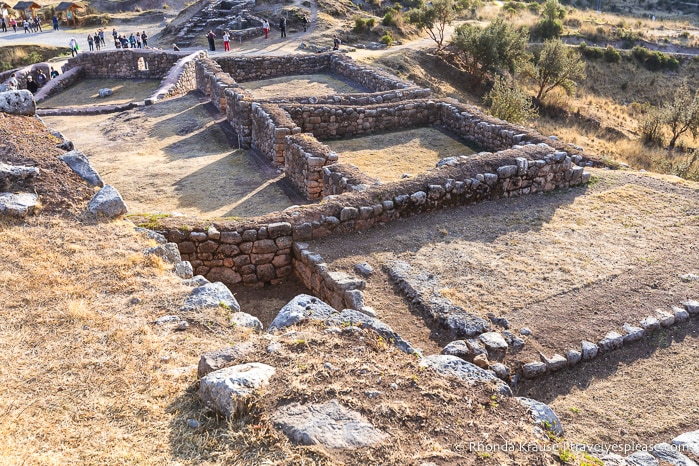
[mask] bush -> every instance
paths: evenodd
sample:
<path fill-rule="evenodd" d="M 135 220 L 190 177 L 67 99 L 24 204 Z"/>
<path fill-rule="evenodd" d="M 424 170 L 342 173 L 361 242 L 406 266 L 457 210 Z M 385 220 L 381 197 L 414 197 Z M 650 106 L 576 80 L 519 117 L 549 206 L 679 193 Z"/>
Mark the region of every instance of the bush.
<path fill-rule="evenodd" d="M 579 28 L 582 26 L 582 22 L 577 18 L 572 17 L 568 18 L 564 21 L 565 25 L 571 28 Z"/>
<path fill-rule="evenodd" d="M 663 122 L 663 116 L 659 109 L 649 106 L 645 109 L 646 113 L 639 123 L 639 130 L 641 134 L 641 139 L 644 145 L 648 145 L 661 147 L 664 144 L 662 128 Z"/>
<path fill-rule="evenodd" d="M 632 56 L 646 68 L 651 71 L 668 70 L 674 71 L 678 69 L 680 64 L 678 59 L 671 55 L 669 55 L 659 51 L 651 51 L 642 46 L 637 46 L 632 49 Z"/>
<path fill-rule="evenodd" d="M 380 42 L 387 45 L 387 46 L 391 46 L 394 40 L 390 34 L 389 32 L 385 32 L 383 36 L 380 38 Z"/>
<path fill-rule="evenodd" d="M 395 26 L 397 25 L 396 16 L 394 12 L 390 10 L 384 15 L 384 16 L 382 20 L 382 25 L 388 27 Z"/>
<path fill-rule="evenodd" d="M 617 63 L 621 61 L 621 55 L 613 46 L 609 45 L 604 49 L 603 55 L 604 59 L 607 63 Z"/>
<path fill-rule="evenodd" d="M 561 35 L 563 28 L 562 22 L 558 19 L 552 20 L 546 19 L 542 19 L 532 27 L 531 32 L 531 37 L 538 38 L 544 40 L 552 39 L 557 38 Z"/>
<path fill-rule="evenodd" d="M 604 56 L 604 49 L 597 47 L 588 47 L 584 41 L 580 43 L 579 48 L 581 55 L 587 59 L 596 60 L 602 59 Z"/>
<path fill-rule="evenodd" d="M 354 32 L 359 34 L 361 33 L 370 31 L 374 27 L 375 23 L 375 18 L 369 18 L 365 19 L 361 18 L 355 18 L 355 24 L 353 30 Z"/>
<path fill-rule="evenodd" d="M 493 87 L 484 99 L 485 103 L 489 106 L 491 115 L 497 118 L 516 124 L 520 124 L 538 116 L 536 109 L 532 105 L 532 98 L 526 94 L 524 90 L 520 88 L 514 80 L 510 83 L 507 83 L 504 77 L 498 77 L 495 82 Z"/>
<path fill-rule="evenodd" d="M 529 9 L 531 13 L 537 15 L 539 14 L 541 10 L 541 6 L 539 3 L 535 2 L 531 2 L 527 4 L 527 8 Z"/>

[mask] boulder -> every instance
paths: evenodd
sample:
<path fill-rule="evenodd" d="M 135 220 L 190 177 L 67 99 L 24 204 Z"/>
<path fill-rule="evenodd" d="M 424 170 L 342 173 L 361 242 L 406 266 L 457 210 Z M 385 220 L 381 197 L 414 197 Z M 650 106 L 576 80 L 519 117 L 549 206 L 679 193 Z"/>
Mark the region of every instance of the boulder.
<path fill-rule="evenodd" d="M 616 332 L 612 331 L 607 333 L 603 339 L 598 342 L 598 345 L 601 350 L 605 352 L 613 351 L 622 347 L 624 342 L 623 336 Z"/>
<path fill-rule="evenodd" d="M 272 417 L 272 421 L 279 428 L 295 443 L 303 445 L 320 445 L 329 449 L 359 448 L 377 445 L 387 440 L 389 436 L 373 426 L 359 413 L 343 406 L 335 399 L 322 404 L 313 404 L 303 405 L 296 403 L 281 407 Z"/>
<path fill-rule="evenodd" d="M 189 279 L 183 280 L 182 284 L 186 286 L 190 286 L 195 287 L 202 286 L 211 282 L 203 276 L 201 275 L 197 275 Z"/>
<path fill-rule="evenodd" d="M 362 262 L 354 265 L 354 270 L 362 276 L 367 277 L 371 276 L 373 274 L 374 270 L 372 266 L 365 262 Z"/>
<path fill-rule="evenodd" d="M 17 166 L 7 164 L 0 162 L 0 191 L 11 191 L 13 186 L 19 183 L 23 183 L 27 180 L 37 177 L 40 172 L 37 167 Z"/>
<path fill-rule="evenodd" d="M 699 314 L 699 301 L 693 300 L 688 300 L 681 303 L 690 315 L 692 315 Z"/>
<path fill-rule="evenodd" d="M 508 350 L 510 354 L 515 354 L 521 351 L 525 345 L 525 341 L 511 332 L 505 329 L 502 333 L 508 346 Z"/>
<path fill-rule="evenodd" d="M 105 98 L 110 96 L 113 95 L 113 90 L 109 88 L 103 88 L 98 90 L 98 96 L 101 98 Z"/>
<path fill-rule="evenodd" d="M 539 353 L 541 361 L 547 366 L 547 370 L 552 372 L 560 370 L 566 367 L 568 363 L 567 358 L 559 354 L 554 354 L 551 358 L 547 358 L 543 353 Z"/>
<path fill-rule="evenodd" d="M 303 294 L 295 297 L 282 308 L 268 328 L 268 332 L 274 332 L 280 329 L 293 325 L 310 318 L 324 320 L 337 311 L 319 299 L 313 296 Z"/>
<path fill-rule="evenodd" d="M 216 308 L 220 306 L 228 307 L 234 312 L 239 312 L 240 308 L 239 304 L 229 289 L 221 282 L 210 283 L 194 288 L 182 307 L 181 308 L 182 311 L 194 311 L 206 308 Z"/>
<path fill-rule="evenodd" d="M 661 443 L 654 446 L 651 452 L 651 454 L 661 461 L 668 463 L 673 466 L 698 466 L 696 462 L 690 459 L 678 451 L 677 447 L 673 447 L 672 445 L 665 443 Z"/>
<path fill-rule="evenodd" d="M 580 362 L 582 358 L 582 353 L 579 351 L 570 349 L 566 351 L 566 359 L 569 366 L 572 366 Z"/>
<path fill-rule="evenodd" d="M 145 255 L 154 255 L 163 259 L 164 262 L 171 264 L 175 264 L 181 262 L 181 258 L 180 253 L 178 247 L 176 243 L 167 243 L 146 249 L 144 252 Z M 192 278 L 190 277 L 181 277 L 184 278 Z"/>
<path fill-rule="evenodd" d="M 670 327 L 675 324 L 675 319 L 674 314 L 669 312 L 657 309 L 656 312 L 656 317 L 662 327 Z"/>
<path fill-rule="evenodd" d="M 91 165 L 87 157 L 80 150 L 73 150 L 57 157 L 65 163 L 77 174 L 90 185 L 93 186 L 103 187 L 104 185 L 103 181 L 98 173 Z"/>
<path fill-rule="evenodd" d="M 27 90 L 14 90 L 10 91 L 0 92 L 0 113 L 5 113 L 30 116 L 36 114 L 36 104 L 32 93 Z"/>
<path fill-rule="evenodd" d="M 249 363 L 229 367 L 212 372 L 201 379 L 200 384 L 200 395 L 203 402 L 209 408 L 226 417 L 238 417 L 247 413 L 250 400 L 257 390 L 267 385 L 276 371 L 274 367 L 260 363 Z"/>
<path fill-rule="evenodd" d="M 628 323 L 624 323 L 623 328 L 625 334 L 623 338 L 624 343 L 626 343 L 639 340 L 643 338 L 645 332 L 643 328 L 634 326 Z"/>
<path fill-rule="evenodd" d="M 542 362 L 530 362 L 523 365 L 522 368 L 523 373 L 522 374 L 524 378 L 531 379 L 544 375 L 547 371 L 547 365 Z"/>
<path fill-rule="evenodd" d="M 166 238 L 161 234 L 155 231 L 146 228 L 138 227 L 134 227 L 135 231 L 141 233 L 150 239 L 154 240 L 157 244 L 164 244 L 168 242 Z"/>
<path fill-rule="evenodd" d="M 405 340 L 389 326 L 380 320 L 368 316 L 358 311 L 346 309 L 341 312 L 334 314 L 324 320 L 326 325 L 343 327 L 349 325 L 372 330 L 381 336 L 385 341 L 393 343 L 400 350 L 408 354 L 420 353 L 409 342 Z"/>
<path fill-rule="evenodd" d="M 441 354 L 455 356 L 468 361 L 472 361 L 478 354 L 486 354 L 486 351 L 477 340 L 455 340 L 446 345 L 441 352 Z"/>
<path fill-rule="evenodd" d="M 581 352 L 583 361 L 587 361 L 593 359 L 597 356 L 599 349 L 597 345 L 591 342 L 587 341 L 581 341 Z"/>
<path fill-rule="evenodd" d="M 263 331 L 263 325 L 260 320 L 256 317 L 247 313 L 243 312 L 236 312 L 232 314 L 230 321 L 233 324 L 240 327 L 251 328 L 257 331 Z"/>
<path fill-rule="evenodd" d="M 193 276 L 193 267 L 189 261 L 180 261 L 175 264 L 174 272 L 177 276 L 184 279 L 191 279 Z"/>
<path fill-rule="evenodd" d="M 626 461 L 629 466 L 658 466 L 659 464 L 658 460 L 654 456 L 649 453 L 645 451 L 638 451 L 626 457 Z"/>
<path fill-rule="evenodd" d="M 658 319 L 654 317 L 650 316 L 649 316 L 645 318 L 640 322 L 641 327 L 647 332 L 651 332 L 660 328 L 660 323 Z"/>
<path fill-rule="evenodd" d="M 442 376 L 453 376 L 471 385 L 482 383 L 490 384 L 494 384 L 496 389 L 501 395 L 512 396 L 512 392 L 509 386 L 497 377 L 494 372 L 480 368 L 473 364 L 455 356 L 445 355 L 432 355 L 422 359 L 419 366 L 430 368 Z"/>
<path fill-rule="evenodd" d="M 88 211 L 94 215 L 109 218 L 119 217 L 127 213 L 128 209 L 123 199 L 117 190 L 112 185 L 107 185 L 94 195 L 88 206 Z"/>
<path fill-rule="evenodd" d="M 37 194 L 27 193 L 0 193 L 0 216 L 8 216 L 12 217 L 23 218 L 34 213 L 38 205 L 39 200 Z"/>
<path fill-rule="evenodd" d="M 676 437 L 670 442 L 674 445 L 678 447 L 682 447 L 683 450 L 691 452 L 695 456 L 699 457 L 699 430 L 685 433 Z"/>
<path fill-rule="evenodd" d="M 517 397 L 517 399 L 522 405 L 526 407 L 528 412 L 531 416 L 534 422 L 559 437 L 563 436 L 564 433 L 563 428 L 559 419 L 552 409 L 544 403 L 531 399 L 523 397 Z"/>
<path fill-rule="evenodd" d="M 488 353 L 488 357 L 490 360 L 499 361 L 504 358 L 508 347 L 507 343 L 502 335 L 497 332 L 487 332 L 479 335 L 479 340 L 482 342 Z"/>
<path fill-rule="evenodd" d="M 680 323 L 685 322 L 690 319 L 689 318 L 689 314 L 686 309 L 681 308 L 674 306 L 672 306 L 672 310 L 674 314 L 675 320 L 676 323 Z"/>
<path fill-rule="evenodd" d="M 231 347 L 205 353 L 200 358 L 198 365 L 198 377 L 201 378 L 212 372 L 216 371 L 230 365 L 237 360 L 241 359 L 251 353 L 254 348 L 253 344 L 249 342 L 235 344 Z"/>

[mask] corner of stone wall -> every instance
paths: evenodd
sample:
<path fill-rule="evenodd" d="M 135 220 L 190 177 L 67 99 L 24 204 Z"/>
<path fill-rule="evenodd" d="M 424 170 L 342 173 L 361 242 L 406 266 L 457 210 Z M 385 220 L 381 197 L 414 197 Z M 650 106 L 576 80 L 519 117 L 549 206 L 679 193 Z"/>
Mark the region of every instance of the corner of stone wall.
<path fill-rule="evenodd" d="M 365 174 L 357 166 L 349 164 L 336 163 L 334 164 L 323 166 L 323 190 L 322 194 L 323 198 L 332 195 L 339 195 L 346 192 L 360 192 L 365 191 L 372 186 L 381 185 L 380 181 Z"/>
<path fill-rule="evenodd" d="M 323 168 L 327 165 L 337 163 L 338 155 L 316 139 L 312 134 L 303 133 L 285 137 L 284 145 L 285 149 L 284 165 L 287 178 L 308 200 L 317 200 L 323 198 Z"/>

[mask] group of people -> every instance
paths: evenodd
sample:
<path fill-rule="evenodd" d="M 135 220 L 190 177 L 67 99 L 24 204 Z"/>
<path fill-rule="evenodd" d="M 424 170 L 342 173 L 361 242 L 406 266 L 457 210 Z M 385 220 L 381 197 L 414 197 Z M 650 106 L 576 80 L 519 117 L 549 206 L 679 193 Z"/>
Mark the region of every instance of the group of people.
<path fill-rule="evenodd" d="M 148 41 L 147 43 L 148 36 L 145 31 L 141 32 L 132 33 L 127 37 L 124 33 L 123 35 L 118 33 L 115 28 L 113 28 L 112 35 L 114 39 L 115 46 L 117 49 L 138 48 L 144 48 L 148 47 Z M 89 37 L 88 42 L 89 44 Z"/>
<path fill-rule="evenodd" d="M 286 38 L 287 36 L 286 32 L 287 26 L 287 17 L 282 16 L 279 23 L 280 35 L 281 38 Z M 262 24 L 262 28 L 265 35 L 265 39 L 269 39 L 270 23 L 265 18 Z M 306 16 L 302 15 L 301 21 L 303 28 L 304 32 L 307 32 L 309 22 Z"/>
<path fill-rule="evenodd" d="M 24 28 L 24 33 L 39 32 L 43 32 L 41 25 L 41 20 L 39 16 L 33 18 L 29 18 L 21 19 L 20 23 L 14 18 L 10 18 L 8 19 L 3 16 L 0 19 L 0 29 L 4 32 L 8 32 L 8 27 L 11 27 L 16 34 L 18 26 L 19 23 Z"/>
<path fill-rule="evenodd" d="M 212 29 L 206 35 L 210 51 L 216 51 L 216 45 L 215 40 L 217 36 Z M 228 30 L 225 30 L 222 36 L 224 48 L 224 51 L 230 51 L 230 42 L 231 36 Z M 281 38 L 286 38 L 287 21 L 286 17 L 282 17 L 279 23 L 279 27 L 281 34 Z M 269 38 L 270 25 L 267 19 L 263 19 L 262 28 L 264 33 L 265 39 Z M 309 21 L 305 15 L 300 19 L 305 33 L 307 30 Z M 177 44 L 173 44 L 175 52 L 180 50 Z M 334 45 L 339 49 L 339 40 L 338 38 Z"/>
<path fill-rule="evenodd" d="M 30 74 L 26 76 L 26 89 L 30 91 L 33 95 L 37 92 L 39 88 L 44 86 L 50 79 L 55 79 L 60 74 L 51 66 L 49 76 L 47 77 L 43 70 L 39 70 L 36 76 L 36 80 L 34 80 L 33 76 Z M 15 73 L 13 73 L 7 83 L 8 90 L 19 90 L 19 82 Z"/>

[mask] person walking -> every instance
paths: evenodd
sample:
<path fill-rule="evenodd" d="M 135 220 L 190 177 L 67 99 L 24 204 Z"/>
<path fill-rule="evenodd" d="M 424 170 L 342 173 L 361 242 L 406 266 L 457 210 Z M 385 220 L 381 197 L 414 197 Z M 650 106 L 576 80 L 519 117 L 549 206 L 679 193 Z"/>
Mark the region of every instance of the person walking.
<path fill-rule="evenodd" d="M 336 35 L 334 35 L 333 38 L 333 51 L 338 51 L 340 48 L 341 42 L 340 38 Z"/>
<path fill-rule="evenodd" d="M 285 38 L 287 37 L 286 33 L 286 29 L 287 21 L 285 17 L 282 17 L 280 20 L 279 26 L 281 33 L 281 38 Z"/>
<path fill-rule="evenodd" d="M 15 19 L 13 19 L 15 18 L 11 19 L 10 24 L 12 27 L 14 32 L 16 33 L 17 31 L 17 23 Z"/>
<path fill-rule="evenodd" d="M 25 19 L 24 18 L 23 25 L 25 34 L 30 32 L 29 29 L 29 22 Z"/>
<path fill-rule="evenodd" d="M 268 39 L 268 35 L 270 28 L 269 22 L 265 19 L 264 21 L 263 19 L 263 23 L 262 27 L 265 35 L 265 39 Z"/>
<path fill-rule="evenodd" d="M 75 38 L 71 38 L 68 44 L 71 50 L 72 57 L 76 57 L 74 56 L 78 54 L 78 49 L 79 49 L 77 41 Z"/>
<path fill-rule="evenodd" d="M 54 31 L 58 31 L 59 29 L 59 24 L 58 17 L 54 14 L 52 17 L 53 29 Z"/>
<path fill-rule="evenodd" d="M 210 51 L 215 51 L 215 42 L 214 40 L 216 37 L 215 33 L 214 33 L 211 29 L 207 35 L 207 37 Z"/>
<path fill-rule="evenodd" d="M 36 28 L 39 32 L 43 32 L 43 30 L 41 24 L 41 20 L 39 16 L 36 16 L 34 19 L 34 23 Z"/>
<path fill-rule="evenodd" d="M 87 38 L 88 45 L 89 47 L 89 51 L 94 51 L 94 39 L 92 35 L 90 33 Z"/>
<path fill-rule="evenodd" d="M 230 35 L 228 31 L 226 30 L 223 35 L 224 51 L 230 51 Z"/>
<path fill-rule="evenodd" d="M 4 17 L 3 17 L 1 18 L 0 19 L 0 27 L 1 27 L 3 32 L 7 32 L 7 26 L 6 21 Z"/>
<path fill-rule="evenodd" d="M 38 74 L 37 75 L 37 82 L 39 86 L 39 87 L 43 87 L 46 83 L 48 80 L 48 79 L 46 75 L 43 71 L 44 70 L 39 70 Z"/>
<path fill-rule="evenodd" d="M 130 48 L 136 48 L 136 41 L 135 37 L 133 33 L 131 33 L 129 37 L 129 40 Z"/>
<path fill-rule="evenodd" d="M 307 32 L 308 20 L 306 15 L 303 15 L 301 21 L 303 26 L 304 32 Z"/>

